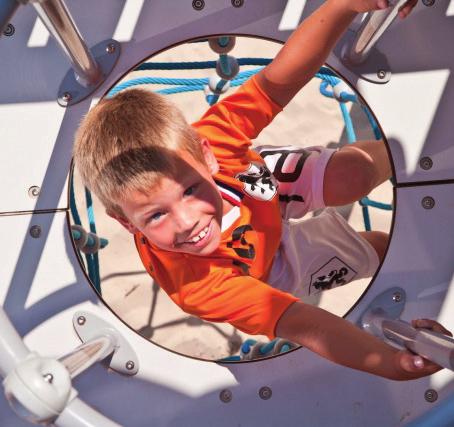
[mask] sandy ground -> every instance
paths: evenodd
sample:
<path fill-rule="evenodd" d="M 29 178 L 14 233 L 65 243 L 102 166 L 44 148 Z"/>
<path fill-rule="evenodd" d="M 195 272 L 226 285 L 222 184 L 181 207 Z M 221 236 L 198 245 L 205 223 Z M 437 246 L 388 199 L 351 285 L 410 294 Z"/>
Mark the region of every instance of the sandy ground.
<path fill-rule="evenodd" d="M 106 216 L 102 207 L 95 199 L 95 211 L 98 234 L 109 240 L 109 245 L 100 252 L 100 272 L 102 280 L 102 298 L 119 317 L 144 337 L 170 350 L 194 357 L 209 359 L 218 359 L 237 353 L 241 344 L 248 336 L 226 324 L 207 323 L 183 313 L 153 281 L 145 272 L 136 252 L 132 236 L 113 220 Z M 319 79 L 313 79 L 260 136 L 256 144 L 285 145 L 291 144 L 300 146 L 321 145 L 336 147 L 347 142 L 341 113 L 337 102 L 319 95 Z M 322 297 L 311 301 L 339 315 L 344 315 L 361 294 L 370 280 L 362 280 L 334 290 L 324 292 Z M 155 56 L 152 60 L 177 62 L 186 61 L 215 60 L 217 55 L 209 49 L 208 43 L 192 43 L 179 46 Z M 237 44 L 231 54 L 237 57 L 274 57 L 279 48 L 279 44 L 252 38 L 237 38 Z M 193 92 L 170 96 L 180 106 L 189 122 L 196 120 L 208 108 L 202 92 Z M 192 78 L 214 75 L 214 70 L 194 71 L 133 72 L 125 80 L 142 75 Z M 372 131 L 361 110 L 355 106 L 351 110 L 358 139 L 373 139 Z M 391 213 L 371 208 L 372 229 L 388 232 L 391 224 Z M 339 209 L 356 230 L 365 230 L 359 204 Z M 386 203 L 392 202 L 392 186 L 386 182 L 371 194 L 371 198 Z M 76 179 L 76 189 L 79 211 L 84 214 L 83 192 L 80 184 Z M 258 337 L 266 342 L 265 337 Z"/>

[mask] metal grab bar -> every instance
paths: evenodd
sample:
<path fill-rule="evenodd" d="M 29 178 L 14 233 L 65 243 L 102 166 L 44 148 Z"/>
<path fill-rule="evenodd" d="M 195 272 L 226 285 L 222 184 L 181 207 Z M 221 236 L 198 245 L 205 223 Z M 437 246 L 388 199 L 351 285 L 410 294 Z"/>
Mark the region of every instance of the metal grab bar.
<path fill-rule="evenodd" d="M 366 314 L 363 319 L 363 327 L 374 335 L 385 337 L 403 347 L 432 361 L 443 367 L 454 371 L 454 339 L 448 336 L 426 329 L 416 329 L 410 323 L 400 320 L 388 318 L 383 310 L 377 309 Z"/>
<path fill-rule="evenodd" d="M 348 46 L 345 52 L 344 59 L 354 65 L 358 65 L 365 61 L 371 50 L 386 30 L 394 20 L 398 14 L 399 9 L 408 1 L 406 0 L 393 0 L 388 8 L 384 10 L 380 10 L 368 13 L 357 32 L 357 34 L 350 46 Z"/>
<path fill-rule="evenodd" d="M 77 28 L 63 0 L 42 0 L 33 4 L 39 16 L 48 30 L 58 43 L 69 59 L 72 67 L 76 75 L 76 79 L 83 87 L 93 86 L 97 84 L 102 80 L 103 76 L 100 68 L 84 41 Z"/>

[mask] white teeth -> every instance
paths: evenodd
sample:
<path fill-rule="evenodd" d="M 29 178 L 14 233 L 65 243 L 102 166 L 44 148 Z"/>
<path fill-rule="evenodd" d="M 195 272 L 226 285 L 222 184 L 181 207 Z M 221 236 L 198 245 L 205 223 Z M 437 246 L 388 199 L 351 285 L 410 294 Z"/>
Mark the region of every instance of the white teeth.
<path fill-rule="evenodd" d="M 193 238 L 187 241 L 188 242 L 192 243 L 196 243 L 202 239 L 207 235 L 209 227 L 207 227 L 201 231 L 198 235 L 193 237 Z"/>

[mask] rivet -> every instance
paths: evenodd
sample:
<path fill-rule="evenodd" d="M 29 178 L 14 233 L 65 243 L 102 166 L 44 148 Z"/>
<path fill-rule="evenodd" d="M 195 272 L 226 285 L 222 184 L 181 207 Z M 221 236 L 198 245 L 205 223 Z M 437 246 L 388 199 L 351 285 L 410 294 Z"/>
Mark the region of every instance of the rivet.
<path fill-rule="evenodd" d="M 228 389 L 225 389 L 221 391 L 219 395 L 220 400 L 225 403 L 229 403 L 232 400 L 233 396 L 232 392 Z"/>
<path fill-rule="evenodd" d="M 125 365 L 127 370 L 133 370 L 135 366 L 135 363 L 133 361 L 129 360 Z"/>
<path fill-rule="evenodd" d="M 52 374 L 48 373 L 46 374 L 44 374 L 43 377 L 46 382 L 51 384 L 52 383 L 54 378 Z"/>
<path fill-rule="evenodd" d="M 72 97 L 71 93 L 67 92 L 65 92 L 61 97 L 61 98 L 64 103 L 69 103 L 72 99 Z"/>
<path fill-rule="evenodd" d="M 424 397 L 426 401 L 431 403 L 435 402 L 438 398 L 438 394 L 436 390 L 432 389 L 425 390 Z"/>
<path fill-rule="evenodd" d="M 435 0 L 422 0 L 422 2 L 425 6 L 430 7 L 434 5 L 435 4 Z"/>
<path fill-rule="evenodd" d="M 244 4 L 244 0 L 231 0 L 231 3 L 233 7 L 238 8 L 243 6 Z"/>
<path fill-rule="evenodd" d="M 39 196 L 40 192 L 40 187 L 38 186 L 31 186 L 28 191 L 28 195 L 32 198 L 35 198 Z"/>
<path fill-rule="evenodd" d="M 111 54 L 115 52 L 116 48 L 115 44 L 111 43 L 109 43 L 106 47 L 106 52 L 109 54 Z"/>
<path fill-rule="evenodd" d="M 382 70 L 378 70 L 377 73 L 377 77 L 380 79 L 385 79 L 387 74 L 386 71 Z"/>
<path fill-rule="evenodd" d="M 201 10 L 205 7 L 205 1 L 203 0 L 193 0 L 192 5 L 192 7 L 196 10 L 200 11 Z"/>
<path fill-rule="evenodd" d="M 86 318 L 83 316 L 79 316 L 77 319 L 77 324 L 82 326 L 83 325 L 86 323 Z"/>
<path fill-rule="evenodd" d="M 431 158 L 429 157 L 422 157 L 420 160 L 419 164 L 422 170 L 429 170 L 432 168 L 433 164 L 433 162 Z"/>
<path fill-rule="evenodd" d="M 271 398 L 272 396 L 272 392 L 271 388 L 267 386 L 264 386 L 260 388 L 259 393 L 259 397 L 264 400 L 267 400 Z"/>
<path fill-rule="evenodd" d="M 39 238 L 41 235 L 41 231 L 42 231 L 40 226 L 38 225 L 34 225 L 30 228 L 29 232 L 31 237 L 35 238 Z"/>
<path fill-rule="evenodd" d="M 9 22 L 3 32 L 3 35 L 8 37 L 13 36 L 15 32 L 15 28 L 13 24 L 10 23 Z"/>
<path fill-rule="evenodd" d="M 400 292 L 396 292 L 394 293 L 392 298 L 394 302 L 400 302 L 402 299 L 402 294 Z"/>
<path fill-rule="evenodd" d="M 428 196 L 427 196 L 423 198 L 421 202 L 423 208 L 426 209 L 432 209 L 435 205 L 435 201 L 432 197 Z"/>

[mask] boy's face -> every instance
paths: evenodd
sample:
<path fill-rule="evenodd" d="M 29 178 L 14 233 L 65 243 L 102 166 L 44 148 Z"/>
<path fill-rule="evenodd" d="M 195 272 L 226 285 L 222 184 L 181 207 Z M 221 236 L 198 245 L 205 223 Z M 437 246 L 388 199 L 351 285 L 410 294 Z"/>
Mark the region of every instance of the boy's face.
<path fill-rule="evenodd" d="M 218 172 L 218 165 L 206 139 L 201 144 L 207 166 L 195 160 L 187 151 L 179 151 L 178 177 L 174 179 L 169 177 L 162 177 L 157 184 L 146 193 L 138 191 L 131 191 L 126 199 L 118 203 L 124 213 L 126 218 L 115 215 L 111 215 L 116 219 L 132 233 L 139 231 L 147 238 L 149 242 L 160 248 L 168 251 L 188 253 L 202 256 L 210 254 L 218 247 L 221 237 L 221 221 L 225 205 L 212 176 Z"/>

